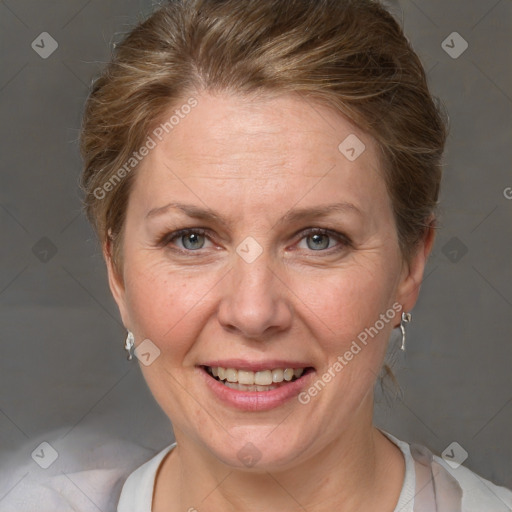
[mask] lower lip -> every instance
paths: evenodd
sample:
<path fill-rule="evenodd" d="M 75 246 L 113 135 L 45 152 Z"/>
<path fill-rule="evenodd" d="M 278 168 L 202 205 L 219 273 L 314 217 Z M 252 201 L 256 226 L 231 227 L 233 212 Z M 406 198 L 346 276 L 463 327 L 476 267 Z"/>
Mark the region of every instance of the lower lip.
<path fill-rule="evenodd" d="M 232 389 L 219 382 L 201 367 L 196 367 L 196 369 L 204 380 L 206 384 L 216 397 L 225 404 L 232 406 L 240 410 L 256 412 L 270 410 L 284 404 L 295 397 L 306 388 L 315 371 L 311 370 L 297 379 L 282 385 L 272 390 L 259 392 L 255 391 L 250 392 Z"/>

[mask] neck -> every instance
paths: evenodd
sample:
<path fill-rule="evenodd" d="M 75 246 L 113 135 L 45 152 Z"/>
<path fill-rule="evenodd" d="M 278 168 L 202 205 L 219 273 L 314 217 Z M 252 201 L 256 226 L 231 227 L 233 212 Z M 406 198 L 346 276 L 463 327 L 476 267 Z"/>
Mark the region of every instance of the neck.
<path fill-rule="evenodd" d="M 178 510 L 217 510 L 250 512 L 288 510 L 307 510 L 313 512 L 325 512 L 335 510 L 350 512 L 367 509 L 394 510 L 400 492 L 404 472 L 402 456 L 399 449 L 372 425 L 373 397 L 369 398 L 369 407 L 360 407 L 361 418 L 350 423 L 339 435 L 324 444 L 321 449 L 290 469 L 257 472 L 242 470 L 227 465 L 198 449 L 195 442 L 175 428 L 177 444 L 165 461 L 157 478 L 154 505 L 154 511 L 174 509 L 171 504 Z M 389 485 L 393 475 L 398 485 Z"/>

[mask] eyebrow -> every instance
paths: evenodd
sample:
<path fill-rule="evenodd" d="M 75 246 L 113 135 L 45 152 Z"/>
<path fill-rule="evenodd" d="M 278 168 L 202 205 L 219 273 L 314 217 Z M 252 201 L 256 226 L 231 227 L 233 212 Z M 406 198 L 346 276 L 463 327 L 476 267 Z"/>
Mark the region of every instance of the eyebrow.
<path fill-rule="evenodd" d="M 282 225 L 288 223 L 294 223 L 308 219 L 318 219 L 339 212 L 359 215 L 364 216 L 362 211 L 352 203 L 344 202 L 340 203 L 334 203 L 317 207 L 299 208 L 290 210 L 274 225 Z M 171 209 L 177 209 L 192 218 L 203 220 L 215 221 L 227 228 L 229 223 L 219 214 L 208 208 L 203 208 L 193 205 L 176 202 L 172 202 L 160 207 L 151 209 L 146 215 L 146 219 L 151 218 L 165 214 Z"/>

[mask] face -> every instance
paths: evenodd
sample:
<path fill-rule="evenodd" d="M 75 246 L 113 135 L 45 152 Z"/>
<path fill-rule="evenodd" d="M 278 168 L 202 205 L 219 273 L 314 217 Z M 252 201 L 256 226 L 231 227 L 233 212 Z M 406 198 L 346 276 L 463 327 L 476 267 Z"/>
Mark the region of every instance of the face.
<path fill-rule="evenodd" d="M 190 443 L 203 453 L 232 466 L 242 467 L 240 452 L 251 441 L 263 467 L 284 467 L 319 451 L 345 430 L 367 427 L 371 416 L 373 385 L 381 367 L 390 333 L 399 323 L 402 309 L 408 312 L 415 303 L 428 250 L 420 250 L 410 266 L 402 263 L 393 215 L 374 141 L 332 110 L 291 95 L 250 99 L 227 94 L 213 96 L 206 93 L 196 95 L 197 103 L 142 161 L 130 196 L 124 229 L 122 276 L 116 276 L 106 251 L 110 284 L 125 326 L 135 334 L 136 345 L 148 338 L 161 354 L 141 370 L 154 396 L 172 422 L 178 443 Z M 202 365 L 219 362 L 231 367 L 276 369 L 291 365 L 311 368 L 299 379 L 269 391 L 234 391 L 205 373 Z M 349 136 L 355 152 L 337 148 Z"/>

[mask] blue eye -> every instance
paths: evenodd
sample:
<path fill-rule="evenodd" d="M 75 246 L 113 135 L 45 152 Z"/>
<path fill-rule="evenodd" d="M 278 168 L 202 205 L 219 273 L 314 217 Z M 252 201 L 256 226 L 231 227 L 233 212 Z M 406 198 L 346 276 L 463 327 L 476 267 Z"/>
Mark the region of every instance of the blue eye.
<path fill-rule="evenodd" d="M 200 252 L 201 249 L 208 248 L 205 244 L 211 242 L 207 234 L 208 230 L 201 228 L 196 228 L 192 229 L 182 229 L 165 235 L 159 240 L 159 245 L 166 247 L 175 245 L 174 249 L 178 252 L 185 253 Z M 304 240 L 306 240 L 306 249 L 315 252 L 326 252 L 330 253 L 341 250 L 350 245 L 350 240 L 342 234 L 335 231 L 319 228 L 313 228 L 301 232 L 302 236 L 299 241 L 299 245 Z M 301 250 L 305 247 L 299 247 Z"/>
<path fill-rule="evenodd" d="M 206 235 L 206 231 L 202 229 L 183 229 L 170 234 L 162 240 L 162 245 L 168 245 L 177 240 L 181 241 L 182 247 L 178 245 L 178 249 L 189 251 L 195 251 L 204 248 L 205 242 L 209 239 Z"/>
<path fill-rule="evenodd" d="M 327 249 L 332 249 L 331 241 L 335 240 L 339 241 L 337 249 L 339 249 L 349 244 L 348 239 L 339 233 L 319 228 L 312 228 L 306 232 L 301 240 L 306 240 L 307 248 L 313 251 L 324 251 Z"/>

